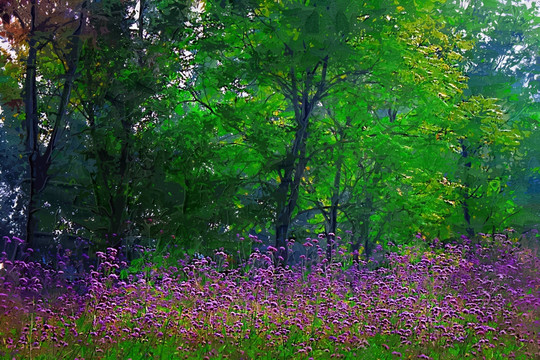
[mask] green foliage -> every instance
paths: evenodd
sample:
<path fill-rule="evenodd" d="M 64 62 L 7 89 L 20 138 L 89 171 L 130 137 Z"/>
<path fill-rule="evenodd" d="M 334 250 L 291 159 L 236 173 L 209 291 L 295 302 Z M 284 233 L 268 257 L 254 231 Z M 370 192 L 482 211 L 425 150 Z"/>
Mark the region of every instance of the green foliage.
<path fill-rule="evenodd" d="M 537 58 L 538 44 L 536 6 L 506 2 L 468 3 L 429 1 L 376 2 L 334 1 L 209 1 L 197 4 L 180 0 L 142 1 L 142 10 L 135 11 L 135 3 L 113 0 L 88 4 L 88 30 L 81 38 L 82 50 L 67 108 L 64 126 L 47 169 L 48 182 L 36 201 L 42 231 L 72 233 L 92 238 L 98 247 L 159 243 L 162 249 L 175 244 L 188 251 L 207 253 L 218 247 L 249 252 L 252 245 L 239 241 L 238 234 L 274 232 L 278 249 L 288 237 L 352 230 L 351 243 L 368 254 L 376 244 L 407 244 L 416 232 L 448 239 L 460 233 L 494 232 L 507 226 L 532 227 L 538 222 L 538 208 L 530 189 L 538 175 L 525 169 L 536 168 L 540 152 L 538 145 Z M 17 57 L 2 52 L 0 82 L 4 122 L 1 147 L 16 156 L 6 156 L 1 175 L 8 179 L 12 203 L 25 166 L 17 135 L 26 136 L 18 124 L 26 114 L 10 108 L 27 85 L 23 80 L 25 51 L 12 41 Z M 69 43 L 67 30 L 50 43 L 46 32 L 36 35 L 39 42 L 37 79 L 40 146 L 47 147 L 46 137 L 54 131 L 69 55 L 61 52 Z M 20 199 L 12 215 L 24 208 Z"/>

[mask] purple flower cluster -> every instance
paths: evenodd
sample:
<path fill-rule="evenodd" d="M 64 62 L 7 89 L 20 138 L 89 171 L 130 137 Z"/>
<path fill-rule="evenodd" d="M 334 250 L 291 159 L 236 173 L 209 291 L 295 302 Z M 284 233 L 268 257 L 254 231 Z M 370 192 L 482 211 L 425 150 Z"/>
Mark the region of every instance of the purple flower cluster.
<path fill-rule="evenodd" d="M 135 347 L 155 358 L 165 347 L 171 356 L 182 358 L 212 358 L 219 355 L 225 358 L 271 358 L 280 353 L 287 358 L 331 358 L 354 354 L 360 358 L 368 352 L 382 358 L 456 359 L 501 357 L 531 359 L 540 354 L 540 296 L 539 258 L 530 250 L 517 248 L 509 241 L 492 241 L 478 245 L 464 244 L 433 247 L 427 252 L 408 246 L 386 256 L 383 267 L 371 270 L 366 266 L 344 266 L 344 262 L 332 263 L 312 261 L 308 271 L 305 261 L 292 268 L 275 268 L 273 259 L 276 249 L 270 247 L 264 252 L 255 251 L 241 267 L 224 269 L 226 254 L 219 250 L 214 256 L 179 259 L 177 266 L 162 269 L 147 263 L 147 272 L 129 273 L 114 248 L 97 254 L 99 265 L 77 283 L 65 279 L 60 272 L 46 269 L 39 264 L 0 260 L 0 356 L 32 356 L 42 354 L 53 358 L 66 357 L 75 358 L 130 357 L 129 349 Z M 345 261 L 350 254 L 343 253 L 339 259 Z"/>

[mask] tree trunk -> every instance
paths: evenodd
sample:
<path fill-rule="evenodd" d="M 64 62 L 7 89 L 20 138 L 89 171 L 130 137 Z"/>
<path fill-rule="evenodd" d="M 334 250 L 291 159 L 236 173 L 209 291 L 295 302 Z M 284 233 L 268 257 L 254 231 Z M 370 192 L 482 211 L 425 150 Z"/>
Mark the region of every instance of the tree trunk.
<path fill-rule="evenodd" d="M 343 148 L 344 146 L 342 142 L 345 136 L 343 128 L 338 129 L 340 145 L 337 151 L 339 151 L 338 158 L 336 162 L 336 171 L 334 179 L 333 188 L 327 233 L 327 247 L 326 254 L 329 264 L 332 260 L 333 254 L 336 248 L 335 238 L 336 236 L 338 220 L 338 211 L 340 196 L 340 188 L 343 160 Z M 345 128 L 349 127 L 351 124 L 352 118 L 348 115 Z"/>
<path fill-rule="evenodd" d="M 308 119 L 305 119 L 305 125 L 296 133 L 295 144 L 299 146 L 293 146 L 293 151 L 298 148 L 297 156 L 294 156 L 295 152 L 289 155 L 283 164 L 284 175 L 281 179 L 277 194 L 278 204 L 278 215 L 276 223 L 276 237 L 275 246 L 278 250 L 276 260 L 276 265 L 281 266 L 285 266 L 288 260 L 287 241 L 287 236 L 293 211 L 294 211 L 298 199 L 300 182 L 305 170 L 307 160 L 305 156 L 306 147 L 306 143 L 308 135 L 307 130 L 307 123 Z M 297 162 L 296 166 L 293 165 Z"/>
<path fill-rule="evenodd" d="M 353 254 L 353 264 L 355 264 L 359 269 L 359 248 L 360 242 L 357 238 L 353 239 L 351 247 L 351 250 Z"/>
<path fill-rule="evenodd" d="M 368 194 L 366 197 L 365 205 L 366 209 L 365 213 L 363 215 L 363 219 L 361 227 L 361 233 L 360 238 L 363 242 L 364 246 L 364 253 L 366 261 L 369 261 L 372 252 L 372 248 L 369 236 L 370 234 L 370 221 L 371 213 L 373 210 L 373 202 L 372 195 Z"/>
<path fill-rule="evenodd" d="M 70 98 L 80 53 L 81 43 L 80 36 L 86 21 L 84 11 L 87 3 L 83 3 L 78 29 L 74 32 L 70 43 L 71 47 L 67 60 L 67 70 L 54 125 L 45 150 L 42 155 L 39 144 L 39 123 L 37 101 L 37 90 L 36 75 L 38 43 L 36 38 L 35 27 L 37 12 L 36 0 L 31 0 L 31 7 L 30 31 L 28 40 L 29 50 L 26 67 L 24 95 L 25 109 L 26 146 L 28 157 L 30 179 L 30 185 L 27 212 L 26 237 L 26 245 L 29 249 L 35 246 L 34 234 L 37 229 L 38 221 L 36 214 L 39 209 L 37 202 L 37 197 L 45 188 L 49 179 L 48 171 L 52 163 L 52 154 L 57 145 L 60 129 L 63 124 Z"/>
<path fill-rule="evenodd" d="M 36 196 L 37 162 L 39 157 L 38 136 L 37 92 L 36 77 L 37 49 L 37 42 L 34 35 L 35 31 L 35 24 L 37 16 L 36 11 L 37 11 L 36 0 L 32 0 L 31 5 L 30 32 L 28 36 L 28 44 L 29 48 L 26 66 L 24 94 L 25 112 L 25 118 L 24 125 L 26 132 L 26 150 L 28 155 L 29 171 L 30 178 L 29 185 L 29 196 L 27 208 L 26 231 L 26 248 L 34 248 L 34 234 L 37 224 L 37 220 L 35 214 L 37 210 L 36 201 Z"/>
<path fill-rule="evenodd" d="M 336 166 L 336 173 L 334 178 L 333 191 L 331 202 L 331 205 L 329 217 L 329 222 L 327 232 L 327 243 L 326 256 L 329 263 L 331 263 L 336 247 L 336 242 L 335 237 L 336 237 L 338 218 L 337 220 L 338 212 L 340 189 L 341 169 L 343 160 L 341 156 L 338 159 Z"/>
<path fill-rule="evenodd" d="M 309 122 L 313 108 L 321 99 L 325 90 L 328 61 L 328 55 L 322 60 L 316 64 L 312 70 L 305 73 L 303 88 L 299 90 L 295 68 L 291 66 L 290 71 L 291 87 L 285 91 L 285 95 L 293 105 L 297 127 L 291 151 L 289 151 L 280 168 L 280 184 L 277 191 L 277 206 L 276 237 L 275 246 L 278 250 L 276 261 L 276 265 L 285 266 L 288 260 L 287 243 L 287 235 L 292 215 L 298 199 L 301 180 L 307 164 L 306 152 Z M 322 64 L 321 79 L 315 86 L 313 82 L 315 73 Z M 315 90 L 315 94 L 310 97 L 310 92 Z"/>
<path fill-rule="evenodd" d="M 465 174 L 462 205 L 463 213 L 465 222 L 467 227 L 466 228 L 467 235 L 471 238 L 474 237 L 475 233 L 473 226 L 471 226 L 471 219 L 469 202 L 470 196 L 469 192 L 470 190 L 469 172 L 470 172 L 472 165 L 471 161 L 468 158 L 469 154 L 468 149 L 463 140 L 464 139 L 460 139 L 459 142 L 462 148 L 461 155 L 465 162 L 464 166 L 465 168 Z"/>

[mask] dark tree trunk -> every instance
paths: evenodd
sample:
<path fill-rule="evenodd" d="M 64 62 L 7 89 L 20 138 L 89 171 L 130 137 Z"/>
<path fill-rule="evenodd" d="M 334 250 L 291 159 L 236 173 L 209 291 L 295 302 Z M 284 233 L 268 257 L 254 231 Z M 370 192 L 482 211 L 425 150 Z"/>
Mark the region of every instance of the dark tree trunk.
<path fill-rule="evenodd" d="M 338 220 L 338 211 L 340 196 L 340 188 L 343 160 L 343 144 L 341 143 L 338 149 L 339 153 L 336 163 L 336 171 L 334 179 L 332 196 L 331 201 L 331 206 L 328 218 L 329 222 L 327 232 L 327 246 L 326 255 L 329 263 L 331 262 L 336 248 L 336 236 Z M 344 128 L 338 129 L 339 138 L 338 141 L 343 141 L 345 137 Z M 345 128 L 349 127 L 351 125 L 352 117 L 347 117 Z"/>
<path fill-rule="evenodd" d="M 329 263 L 331 263 L 336 247 L 336 237 L 338 218 L 337 220 L 339 202 L 341 173 L 342 157 L 339 157 L 336 166 L 336 173 L 334 178 L 333 191 L 331 202 L 331 206 L 329 216 L 329 222 L 327 232 L 327 243 L 326 256 Z"/>
<path fill-rule="evenodd" d="M 290 69 L 290 76 L 291 82 L 290 87 L 285 87 L 285 95 L 293 105 L 297 127 L 291 150 L 287 152 L 286 157 L 280 166 L 280 184 L 276 193 L 277 204 L 276 235 L 275 245 L 278 250 L 276 261 L 276 265 L 285 266 L 288 260 L 287 243 L 287 235 L 292 215 L 298 199 L 300 183 L 308 161 L 306 154 L 309 122 L 313 108 L 322 98 L 327 86 L 326 80 L 328 61 L 328 57 L 324 57 L 311 71 L 306 72 L 302 90 L 298 85 L 294 64 Z M 316 85 L 312 82 L 319 66 L 322 66 L 321 79 Z M 293 50 L 288 49 L 291 55 Z M 309 94 L 314 91 L 314 95 Z"/>
<path fill-rule="evenodd" d="M 80 18 L 78 27 L 73 34 L 70 43 L 71 48 L 67 60 L 67 70 L 54 125 L 45 150 L 41 153 L 39 141 L 39 122 L 37 100 L 37 90 L 36 75 L 38 48 L 35 31 L 35 25 L 37 17 L 37 9 L 36 0 L 31 0 L 31 7 L 30 31 L 28 44 L 29 50 L 26 67 L 24 95 L 25 109 L 26 146 L 28 158 L 30 178 L 29 189 L 29 197 L 27 211 L 26 236 L 26 246 L 31 249 L 36 245 L 34 234 L 37 230 L 38 220 L 36 214 L 39 209 L 37 202 L 37 197 L 45 188 L 49 179 L 48 171 L 52 163 L 52 155 L 58 141 L 60 130 L 63 125 L 70 98 L 80 53 L 81 43 L 80 36 L 86 21 L 84 14 L 86 3 L 84 3 Z"/>
<path fill-rule="evenodd" d="M 353 264 L 355 264 L 358 268 L 359 260 L 359 253 L 360 241 L 356 239 L 353 239 L 351 247 L 351 250 L 353 254 Z"/>
<path fill-rule="evenodd" d="M 371 255 L 372 251 L 372 245 L 370 241 L 370 223 L 371 213 L 373 210 L 373 201 L 372 196 L 368 194 L 366 197 L 365 208 L 365 213 L 363 214 L 363 218 L 361 228 L 361 233 L 360 237 L 363 242 L 364 248 L 364 253 L 366 261 L 368 261 Z"/>
<path fill-rule="evenodd" d="M 470 188 L 469 173 L 471 169 L 472 165 L 471 161 L 468 159 L 469 155 L 468 149 L 465 144 L 463 139 L 459 140 L 462 150 L 461 155 L 464 160 L 465 174 L 462 205 L 463 212 L 464 218 L 466 225 L 466 229 L 467 235 L 471 238 L 475 236 L 475 231 L 471 223 L 470 207 L 469 203 L 470 195 Z"/>
<path fill-rule="evenodd" d="M 93 149 L 93 155 L 96 161 L 96 174 L 92 178 L 94 193 L 99 214 L 105 216 L 107 220 L 106 228 L 102 229 L 108 240 L 105 245 L 111 247 L 120 248 L 122 244 L 122 234 L 126 227 L 126 209 L 128 206 L 128 199 L 130 190 L 129 177 L 131 159 L 130 150 L 131 123 L 123 110 L 126 106 L 125 102 L 116 100 L 111 96 L 107 96 L 115 108 L 119 109 L 119 115 L 122 119 L 122 135 L 118 140 L 120 143 L 120 154 L 116 156 L 111 156 L 103 146 L 99 139 L 95 115 L 93 107 L 89 106 L 87 113 L 87 120 L 88 120 Z M 89 72 L 86 76 L 92 77 Z"/>
<path fill-rule="evenodd" d="M 30 31 L 28 45 L 29 47 L 26 68 L 24 93 L 25 113 L 25 120 L 24 125 L 26 132 L 26 150 L 28 155 L 29 171 L 30 178 L 29 185 L 29 196 L 27 208 L 26 231 L 26 246 L 30 248 L 34 248 L 34 234 L 37 224 L 37 220 L 35 214 L 37 210 L 36 201 L 36 181 L 38 176 L 37 171 L 37 162 L 39 158 L 38 135 L 37 93 L 36 76 L 37 52 L 37 42 L 34 35 L 35 31 L 35 24 L 37 16 L 36 11 L 37 11 L 36 0 L 31 0 L 31 6 Z"/>
<path fill-rule="evenodd" d="M 283 164 L 284 176 L 282 176 L 277 196 L 279 212 L 276 223 L 276 237 L 275 246 L 278 250 L 276 260 L 277 266 L 285 266 L 288 262 L 287 239 L 288 231 L 292 215 L 298 199 L 300 182 L 305 170 L 307 162 L 305 155 L 306 147 L 306 143 L 308 135 L 307 130 L 307 118 L 303 127 L 297 131 L 293 149 L 293 154 L 298 154 L 297 156 L 289 155 Z M 296 167 L 293 162 L 297 162 Z"/>

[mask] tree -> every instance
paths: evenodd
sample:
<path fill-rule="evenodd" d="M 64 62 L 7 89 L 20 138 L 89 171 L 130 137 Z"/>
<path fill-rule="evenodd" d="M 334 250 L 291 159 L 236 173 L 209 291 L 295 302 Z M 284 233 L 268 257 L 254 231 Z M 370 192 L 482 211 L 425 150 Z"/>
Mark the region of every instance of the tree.
<path fill-rule="evenodd" d="M 107 31 L 98 37 L 96 43 L 88 43 L 84 50 L 80 76 L 76 84 L 76 105 L 87 126 L 79 132 L 86 145 L 82 151 L 87 161 L 87 170 L 79 180 L 83 188 L 92 189 L 85 196 L 81 196 L 76 200 L 77 215 L 74 221 L 87 229 L 105 246 L 121 247 L 124 237 L 132 235 L 133 223 L 145 224 L 150 218 L 158 219 L 166 204 L 159 203 L 167 189 L 164 166 L 168 160 L 164 155 L 161 147 L 155 141 L 160 123 L 170 117 L 171 108 L 164 105 L 167 101 L 165 87 L 169 85 L 169 72 L 175 72 L 177 67 L 173 65 L 177 43 L 183 43 L 185 34 L 181 20 L 187 17 L 186 13 L 177 13 L 175 19 L 167 19 L 163 11 L 164 6 L 173 6 L 176 10 L 188 11 L 186 1 L 162 3 L 139 2 L 140 11 L 135 13 L 135 2 L 110 1 L 104 4 L 96 4 L 91 8 L 92 24 L 95 31 Z"/>
<path fill-rule="evenodd" d="M 236 14 L 231 7 L 225 12 L 216 15 L 226 28 L 236 29 L 228 35 L 241 49 L 237 59 L 245 64 L 242 70 L 249 79 L 253 79 L 258 85 L 268 89 L 266 93 L 277 93 L 281 95 L 284 127 L 289 129 L 285 144 L 280 144 L 280 159 L 273 163 L 278 176 L 278 184 L 273 193 L 275 204 L 275 232 L 278 263 L 285 264 L 287 260 L 286 241 L 291 219 L 296 209 L 302 179 L 308 162 L 307 145 L 313 123 L 314 113 L 322 100 L 338 91 L 340 84 L 348 81 L 363 82 L 377 61 L 377 54 L 368 52 L 376 47 L 374 43 L 362 43 L 362 37 L 367 33 L 374 33 L 379 25 L 366 20 L 382 17 L 384 7 L 372 6 L 361 8 L 349 2 L 330 2 L 318 1 L 308 4 L 293 2 L 261 2 L 249 8 L 248 14 Z M 361 20 L 357 20 L 358 14 L 362 14 Z M 219 58 L 223 63 L 228 59 Z"/>
<path fill-rule="evenodd" d="M 334 138 L 319 137 L 316 142 L 329 144 L 329 150 L 313 162 L 320 165 L 308 172 L 308 198 L 323 214 L 327 224 L 341 223 L 340 227 L 354 230 L 353 251 L 358 251 L 361 244 L 368 258 L 375 243 L 382 239 L 401 238 L 400 242 L 421 226 L 425 232 L 436 228 L 448 211 L 447 197 L 439 199 L 444 188 L 439 163 L 425 160 L 440 153 L 434 130 L 445 123 L 444 119 L 450 115 L 453 102 L 460 98 L 466 79 L 456 66 L 461 57 L 461 38 L 446 35 L 440 31 L 446 24 L 419 10 L 416 16 L 396 16 L 400 20 L 389 19 L 389 25 L 394 26 L 397 20 L 399 30 L 386 40 L 383 47 L 389 49 L 381 63 L 374 67 L 369 83 L 359 86 L 351 84 L 344 85 L 339 97 L 326 99 L 323 104 L 332 114 L 328 120 L 332 125 L 323 130 Z M 332 178 L 345 179 L 343 183 L 331 182 Z M 342 220 L 332 220 L 339 212 Z M 432 192 L 426 193 L 428 185 Z M 338 210 L 331 216 L 333 209 Z M 409 12 L 414 13 L 414 6 Z"/>
<path fill-rule="evenodd" d="M 512 168 L 507 168 L 506 177 L 508 183 L 501 194 L 509 195 L 511 191 L 513 196 L 506 196 L 507 207 L 515 209 L 516 214 L 510 218 L 515 227 L 532 226 L 537 222 L 538 213 L 534 209 L 534 200 L 529 196 L 524 196 L 530 180 L 536 175 L 528 169 L 533 169 L 538 153 L 535 139 L 538 122 L 538 81 L 539 72 L 537 55 L 540 47 L 538 7 L 536 2 L 486 1 L 481 3 L 473 1 L 465 3 L 447 2 L 443 8 L 445 12 L 453 14 L 450 18 L 455 32 L 465 34 L 466 38 L 475 40 L 475 46 L 470 48 L 465 55 L 464 68 L 469 79 L 469 89 L 465 95 L 500 99 L 499 105 L 505 113 L 506 128 L 514 132 L 519 131 L 521 146 L 515 149 L 508 159 L 499 158 L 499 167 L 512 162 Z M 517 211 L 520 207 L 515 202 L 525 206 L 525 210 Z M 474 147 L 481 144 L 469 144 Z"/>
<path fill-rule="evenodd" d="M 462 187 L 460 201 L 463 212 L 462 218 L 465 222 L 467 235 L 472 237 L 479 231 L 488 232 L 497 230 L 506 225 L 509 218 L 519 212 L 513 202 L 513 196 L 508 187 L 508 183 L 512 178 L 519 159 L 519 148 L 524 135 L 516 123 L 509 123 L 507 116 L 494 99 L 487 99 L 483 97 L 471 97 L 457 106 L 454 114 L 449 118 L 454 120 L 450 126 L 453 130 L 453 149 L 459 157 L 458 164 L 453 178 L 459 180 Z"/>
<path fill-rule="evenodd" d="M 66 125 L 66 118 L 71 91 L 77 68 L 86 18 L 85 9 L 87 1 L 38 2 L 33 0 L 8 3 L 2 9 L 3 31 L 14 46 L 27 51 L 25 58 L 21 57 L 17 60 L 23 62 L 25 71 L 23 89 L 25 142 L 30 176 L 29 184 L 26 226 L 26 246 L 34 247 L 34 234 L 37 224 L 37 213 L 40 208 L 37 198 L 47 185 L 50 177 L 49 170 L 53 160 L 53 153 L 57 147 L 62 130 Z M 52 93 L 50 100 L 55 107 L 54 111 L 44 110 L 43 100 L 38 94 L 39 83 L 37 75 L 47 74 L 48 68 L 62 69 L 55 73 L 56 79 L 49 78 L 58 88 L 50 89 Z"/>

